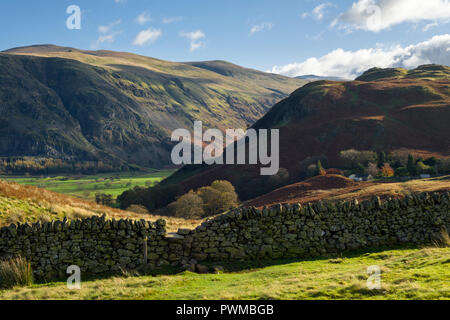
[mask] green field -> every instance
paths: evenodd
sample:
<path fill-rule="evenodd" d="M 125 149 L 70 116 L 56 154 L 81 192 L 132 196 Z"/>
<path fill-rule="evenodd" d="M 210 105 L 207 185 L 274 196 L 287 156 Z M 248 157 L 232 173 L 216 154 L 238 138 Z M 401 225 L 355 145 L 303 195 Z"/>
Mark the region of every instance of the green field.
<path fill-rule="evenodd" d="M 228 272 L 221 274 L 197 274 L 186 272 L 173 275 L 118 277 L 92 281 L 82 281 L 82 290 L 68 290 L 64 282 L 34 285 L 26 288 L 15 288 L 10 290 L 0 291 L 0 299 L 135 299 L 139 300 L 152 299 L 199 299 L 242 299 L 246 300 L 259 299 L 450 299 L 450 248 L 428 247 L 430 248 L 414 248 L 344 254 L 340 257 L 300 261 L 279 261 L 277 265 L 260 268 L 237 266 L 240 271 Z M 369 266 L 379 266 L 381 270 L 381 289 L 369 289 L 367 285 L 368 275 L 367 271 Z"/>
<path fill-rule="evenodd" d="M 84 176 L 60 176 L 50 177 L 42 176 L 38 177 L 32 176 L 27 177 L 21 176 L 0 176 L 0 179 L 14 182 L 25 185 L 31 185 L 47 189 L 52 191 L 77 197 L 91 200 L 95 198 L 95 193 L 102 193 L 109 194 L 115 197 L 127 190 L 137 186 L 141 187 L 152 186 L 169 176 L 175 171 L 173 170 L 163 170 L 150 173 L 114 173 L 94 175 Z"/>

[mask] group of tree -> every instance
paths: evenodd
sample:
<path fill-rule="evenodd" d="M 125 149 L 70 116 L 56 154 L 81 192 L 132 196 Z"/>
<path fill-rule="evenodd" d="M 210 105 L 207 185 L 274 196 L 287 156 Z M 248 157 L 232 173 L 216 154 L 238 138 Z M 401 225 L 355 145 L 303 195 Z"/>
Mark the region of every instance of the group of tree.
<path fill-rule="evenodd" d="M 82 161 L 35 157 L 8 157 L 4 158 L 0 158 L 0 173 L 13 175 L 23 175 L 27 174 L 36 175 L 45 175 L 71 173 L 90 174 L 104 173 L 116 171 L 126 171 L 124 166 L 116 166 L 100 161 Z"/>
<path fill-rule="evenodd" d="M 413 155 L 409 154 L 408 157 L 407 165 L 396 168 L 396 175 L 401 176 L 416 176 L 422 174 L 434 174 L 439 173 L 438 164 L 439 160 L 433 157 L 429 158 L 425 160 L 419 158 L 419 159 L 415 160 Z"/>
<path fill-rule="evenodd" d="M 192 190 L 180 197 L 174 202 L 169 205 L 169 209 L 174 216 L 190 219 L 196 219 L 216 215 L 236 207 L 239 203 L 238 196 L 233 185 L 229 181 L 217 180 L 212 183 L 211 186 L 203 187 L 195 191 Z"/>
<path fill-rule="evenodd" d="M 443 174 L 450 173 L 450 158 L 439 159 L 432 157 L 426 159 L 418 158 L 416 160 L 412 154 L 405 155 L 404 153 L 393 153 L 388 155 L 382 151 L 377 153 L 372 151 L 359 151 L 352 149 L 340 152 L 340 157 L 343 162 L 343 165 L 349 173 L 362 174 L 369 174 L 375 177 L 390 177 L 394 176 L 403 177 L 409 176 L 413 177 L 422 174 Z"/>
<path fill-rule="evenodd" d="M 112 195 L 103 193 L 96 193 L 95 196 L 95 201 L 98 205 L 99 204 L 106 206 L 111 206 L 114 204 L 114 200 Z"/>
<path fill-rule="evenodd" d="M 178 196 L 182 195 L 185 191 L 183 187 L 179 184 L 172 184 L 162 185 L 158 184 L 158 185 L 151 187 L 136 187 L 123 192 L 122 194 L 117 197 L 117 202 L 121 209 L 126 209 L 132 205 L 141 205 L 145 207 L 148 211 L 153 212 L 158 209 L 165 207 L 174 201 L 175 201 Z"/>

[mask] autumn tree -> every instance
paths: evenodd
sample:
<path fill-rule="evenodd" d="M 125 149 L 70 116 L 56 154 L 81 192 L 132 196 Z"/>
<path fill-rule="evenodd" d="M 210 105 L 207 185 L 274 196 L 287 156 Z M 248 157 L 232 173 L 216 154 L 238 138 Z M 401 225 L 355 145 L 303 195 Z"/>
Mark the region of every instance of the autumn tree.
<path fill-rule="evenodd" d="M 175 213 L 173 214 L 177 217 L 189 219 L 199 219 L 203 217 L 205 212 L 203 208 L 204 204 L 202 198 L 196 194 L 193 190 L 186 194 L 178 198 L 176 201 L 169 205 L 169 209 Z"/>
<path fill-rule="evenodd" d="M 211 186 L 207 187 L 200 188 L 197 192 L 198 196 L 203 200 L 205 214 L 208 216 L 215 215 L 228 210 L 238 205 L 238 197 L 234 187 L 230 182 L 226 181 L 222 181 L 218 180 L 213 182 Z"/>
<path fill-rule="evenodd" d="M 385 163 L 382 168 L 382 176 L 385 177 L 393 177 L 395 174 L 395 172 L 393 168 L 387 163 Z"/>
<path fill-rule="evenodd" d="M 316 175 L 322 175 L 320 176 L 326 175 L 326 172 L 322 165 L 321 161 L 320 160 L 317 162 Z"/>

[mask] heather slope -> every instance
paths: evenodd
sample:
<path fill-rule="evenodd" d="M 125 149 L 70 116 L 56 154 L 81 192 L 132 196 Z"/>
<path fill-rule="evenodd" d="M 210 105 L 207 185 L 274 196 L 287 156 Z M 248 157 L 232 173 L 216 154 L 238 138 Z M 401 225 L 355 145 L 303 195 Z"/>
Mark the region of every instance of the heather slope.
<path fill-rule="evenodd" d="M 391 152 L 398 151 L 416 153 L 424 157 L 430 156 L 443 157 L 450 157 L 450 128 L 448 124 L 450 117 L 450 92 L 449 87 L 450 67 L 426 64 L 413 70 L 371 69 L 357 80 L 345 82 L 327 81 L 319 81 L 307 84 L 276 105 L 252 127 L 259 129 L 280 129 L 280 165 L 287 170 L 292 180 L 297 181 L 305 178 L 306 163 L 317 163 L 317 159 L 321 159 L 327 168 L 342 167 L 342 159 L 338 156 L 341 151 L 351 149 Z M 270 191 L 261 187 L 268 184 L 259 176 L 259 169 L 253 166 L 214 166 L 212 167 L 188 167 L 168 179 L 167 183 L 181 182 L 189 189 L 209 184 L 216 179 L 227 179 L 235 185 L 243 201 Z"/>

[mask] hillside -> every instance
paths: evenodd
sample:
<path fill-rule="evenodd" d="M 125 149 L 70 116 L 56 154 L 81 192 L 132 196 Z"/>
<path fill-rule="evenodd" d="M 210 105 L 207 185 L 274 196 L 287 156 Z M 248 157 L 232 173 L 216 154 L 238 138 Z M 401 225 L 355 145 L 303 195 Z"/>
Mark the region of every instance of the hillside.
<path fill-rule="evenodd" d="M 286 169 L 291 180 L 298 181 L 306 179 L 306 166 L 317 163 L 318 158 L 328 168 L 342 167 L 342 160 L 339 156 L 340 152 L 349 149 L 407 153 L 419 154 L 423 158 L 430 156 L 441 158 L 450 156 L 450 129 L 448 125 L 450 117 L 450 68 L 446 66 L 426 65 L 409 71 L 402 69 L 371 69 L 356 80 L 347 82 L 321 81 L 310 83 L 295 91 L 291 96 L 275 105 L 268 113 L 252 127 L 256 129 L 280 129 L 280 166 Z M 184 183 L 186 190 L 209 184 L 216 179 L 227 179 L 235 185 L 242 200 L 247 200 L 276 189 L 267 185 L 268 180 L 259 176 L 259 169 L 254 166 L 190 166 L 184 168 L 168 179 L 165 183 Z"/>
<path fill-rule="evenodd" d="M 202 120 L 205 127 L 225 128 L 245 128 L 264 115 L 271 106 L 305 83 L 303 81 L 243 68 L 226 62 L 218 61 L 198 63 L 175 63 L 127 53 L 106 51 L 88 51 L 49 45 L 41 45 L 8 50 L 0 54 L 0 156 L 30 156 L 82 161 L 105 161 L 119 167 L 123 164 L 135 164 L 147 167 L 162 167 L 170 164 L 171 131 L 178 128 L 192 128 L 193 120 Z"/>
<path fill-rule="evenodd" d="M 300 203 L 305 205 L 320 200 L 333 201 L 337 201 L 357 199 L 359 201 L 369 200 L 376 196 L 385 199 L 389 197 L 396 198 L 402 198 L 406 195 L 413 193 L 428 192 L 437 192 L 450 191 L 450 176 L 402 182 L 379 183 L 371 182 L 357 182 L 339 175 L 327 175 L 314 177 L 305 181 L 285 186 L 269 193 L 245 202 L 245 206 L 253 206 L 259 208 L 266 206 L 269 207 L 278 203 L 287 203 L 291 204 Z"/>
<path fill-rule="evenodd" d="M 100 205 L 93 202 L 79 199 L 32 186 L 26 186 L 11 182 L 0 180 L 0 227 L 8 226 L 12 223 L 25 223 L 46 222 L 65 219 L 70 220 L 82 219 L 94 216 L 100 216 L 105 215 L 110 219 L 124 219 L 156 221 L 162 217 L 149 214 L 140 214 L 128 211 L 120 210 Z M 175 232 L 180 228 L 194 228 L 202 222 L 199 220 L 194 220 L 171 218 L 163 217 L 167 222 L 168 232 Z"/>

